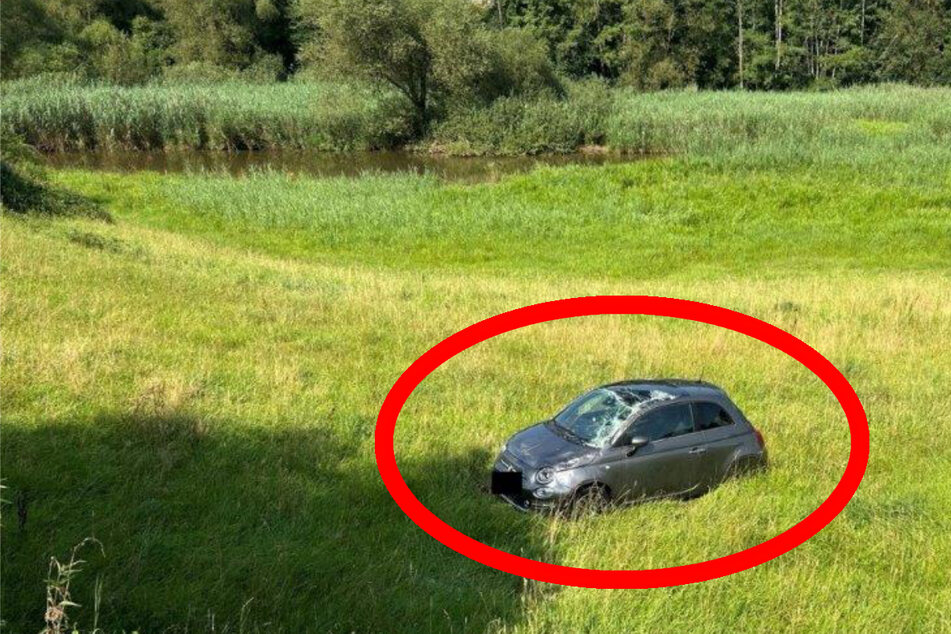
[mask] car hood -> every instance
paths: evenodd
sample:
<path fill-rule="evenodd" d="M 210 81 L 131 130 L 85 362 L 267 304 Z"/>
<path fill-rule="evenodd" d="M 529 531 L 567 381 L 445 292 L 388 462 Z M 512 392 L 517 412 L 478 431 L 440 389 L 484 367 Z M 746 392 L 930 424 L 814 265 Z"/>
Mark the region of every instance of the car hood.
<path fill-rule="evenodd" d="M 532 468 L 538 468 L 554 465 L 572 458 L 587 455 L 597 450 L 568 440 L 549 429 L 547 423 L 538 423 L 513 435 L 507 443 L 507 452 L 523 464 Z"/>

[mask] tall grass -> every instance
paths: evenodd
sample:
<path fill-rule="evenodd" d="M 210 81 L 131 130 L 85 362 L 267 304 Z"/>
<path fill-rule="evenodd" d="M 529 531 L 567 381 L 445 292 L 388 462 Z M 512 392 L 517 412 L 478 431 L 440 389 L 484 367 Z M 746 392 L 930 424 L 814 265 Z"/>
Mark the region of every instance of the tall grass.
<path fill-rule="evenodd" d="M 887 137 L 899 148 L 915 144 L 929 148 L 951 142 L 951 88 L 919 88 L 897 85 L 858 88 L 826 93 L 758 93 L 673 91 L 644 94 L 628 89 L 608 89 L 597 83 L 573 85 L 566 100 L 505 98 L 486 108 L 455 114 L 434 129 L 431 147 L 457 154 L 524 154 L 571 151 L 593 143 L 618 152 L 645 154 L 682 154 L 696 157 L 735 155 L 746 165 L 755 154 L 769 162 L 780 156 L 800 162 L 811 162 L 811 154 L 820 153 L 830 156 L 847 146 L 836 158 L 849 159 L 852 150 L 871 137 Z"/>
<path fill-rule="evenodd" d="M 696 156 L 729 155 L 740 157 L 742 164 L 749 166 L 750 155 L 758 153 L 806 164 L 814 162 L 813 154 L 845 160 L 857 151 L 881 157 L 883 148 L 869 141 L 888 140 L 895 150 L 915 146 L 927 152 L 951 142 L 951 90 L 944 88 L 919 88 L 897 85 L 884 85 L 821 93 L 667 92 L 647 95 L 628 90 L 616 91 L 613 111 L 605 132 L 606 142 L 612 147 L 633 152 L 671 152 Z"/>
<path fill-rule="evenodd" d="M 36 79 L 3 83 L 3 128 L 20 134 L 31 146 L 48 151 L 99 149 L 163 149 L 178 148 L 224 150 L 302 148 L 332 151 L 388 148 L 405 141 L 409 129 L 402 103 L 391 93 L 375 91 L 365 86 L 311 82 L 267 84 L 243 82 L 198 83 L 166 83 L 136 87 L 83 85 L 67 82 L 48 83 Z"/>
<path fill-rule="evenodd" d="M 487 107 L 455 110 L 433 125 L 426 139 L 411 139 L 410 111 L 396 94 L 363 86 L 301 81 L 279 84 L 239 82 L 201 83 L 173 82 L 142 87 L 91 86 L 34 79 L 4 83 L 4 128 L 21 134 L 30 144 L 43 150 L 192 148 L 220 150 L 298 148 L 332 151 L 390 148 L 409 144 L 416 149 L 454 154 L 488 154 L 509 155 L 570 152 L 592 145 L 623 153 L 712 155 L 730 153 L 747 162 L 756 154 L 766 163 L 779 153 L 803 162 L 819 151 L 829 156 L 870 136 L 887 138 L 898 149 L 913 144 L 935 146 L 951 142 L 951 89 L 887 85 L 821 93 L 757 93 L 676 91 L 646 94 L 624 89 L 612 89 L 599 82 L 569 83 L 566 98 L 503 98 Z M 850 151 L 838 153 L 837 158 L 850 160 Z"/>

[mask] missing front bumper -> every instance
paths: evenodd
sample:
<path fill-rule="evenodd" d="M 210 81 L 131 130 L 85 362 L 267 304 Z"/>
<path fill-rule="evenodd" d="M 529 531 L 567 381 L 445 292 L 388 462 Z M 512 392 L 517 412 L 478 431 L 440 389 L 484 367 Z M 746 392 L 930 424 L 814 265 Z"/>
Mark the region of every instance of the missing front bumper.
<path fill-rule="evenodd" d="M 517 494 L 498 494 L 501 499 L 517 509 L 524 512 L 534 511 L 547 512 L 557 511 L 561 507 L 562 503 L 560 499 L 556 498 L 552 498 L 543 500 L 535 498 L 529 491 L 522 491 Z"/>

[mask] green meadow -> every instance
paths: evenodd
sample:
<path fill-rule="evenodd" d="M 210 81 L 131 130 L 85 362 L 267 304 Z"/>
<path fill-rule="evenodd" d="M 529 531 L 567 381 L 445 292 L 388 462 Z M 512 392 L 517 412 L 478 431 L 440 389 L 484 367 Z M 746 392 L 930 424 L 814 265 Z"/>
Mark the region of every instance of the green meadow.
<path fill-rule="evenodd" d="M 951 409 L 951 109 L 950 91 L 886 87 L 829 94 L 613 93 L 599 144 L 649 155 L 625 164 L 541 168 L 486 183 L 457 183 L 411 174 L 326 179 L 266 170 L 239 177 L 213 172 L 169 174 L 50 170 L 50 182 L 97 203 L 109 219 L 11 213 L 2 214 L 3 620 L 11 633 L 42 630 L 50 557 L 66 561 L 73 546 L 91 536 L 71 585 L 70 617 L 81 631 L 198 632 L 364 632 L 951 631 Z M 672 588 L 603 591 L 538 583 L 482 566 L 442 546 L 407 519 L 386 492 L 375 466 L 373 432 L 380 405 L 399 374 L 437 341 L 480 319 L 534 302 L 591 294 L 654 294 L 714 303 L 770 321 L 819 350 L 851 380 L 868 413 L 872 447 L 866 477 L 848 508 L 811 541 L 759 567 L 713 581 Z M 713 326 L 656 317 L 597 316 L 540 324 L 488 340 L 445 363 L 415 390 L 396 425 L 395 451 L 402 474 L 419 499 L 454 528 L 503 550 L 551 563 L 592 568 L 645 569 L 696 563 L 756 545 L 799 522 L 827 497 L 843 472 L 850 446 L 845 416 L 822 381 L 785 354 L 749 338 Z M 701 377 L 724 387 L 764 435 L 772 457 L 769 471 L 724 484 L 696 500 L 653 502 L 575 521 L 518 513 L 486 493 L 488 470 L 502 441 L 594 385 L 627 377 Z M 503 139 L 460 124 L 435 134 L 466 153 L 537 145 L 512 125 Z"/>

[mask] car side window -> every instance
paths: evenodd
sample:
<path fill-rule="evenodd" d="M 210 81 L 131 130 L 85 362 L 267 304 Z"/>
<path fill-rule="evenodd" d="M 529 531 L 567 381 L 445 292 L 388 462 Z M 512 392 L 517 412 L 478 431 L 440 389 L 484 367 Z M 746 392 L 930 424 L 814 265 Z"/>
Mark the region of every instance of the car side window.
<path fill-rule="evenodd" d="M 685 404 L 675 404 L 666 406 L 648 413 L 635 422 L 631 430 L 630 437 L 643 436 L 651 441 L 655 441 L 674 437 L 693 432 L 694 425 L 689 405 Z"/>
<path fill-rule="evenodd" d="M 694 404 L 695 416 L 698 430 L 707 430 L 734 424 L 734 422 L 727 412 L 720 405 L 710 402 L 698 402 Z"/>

